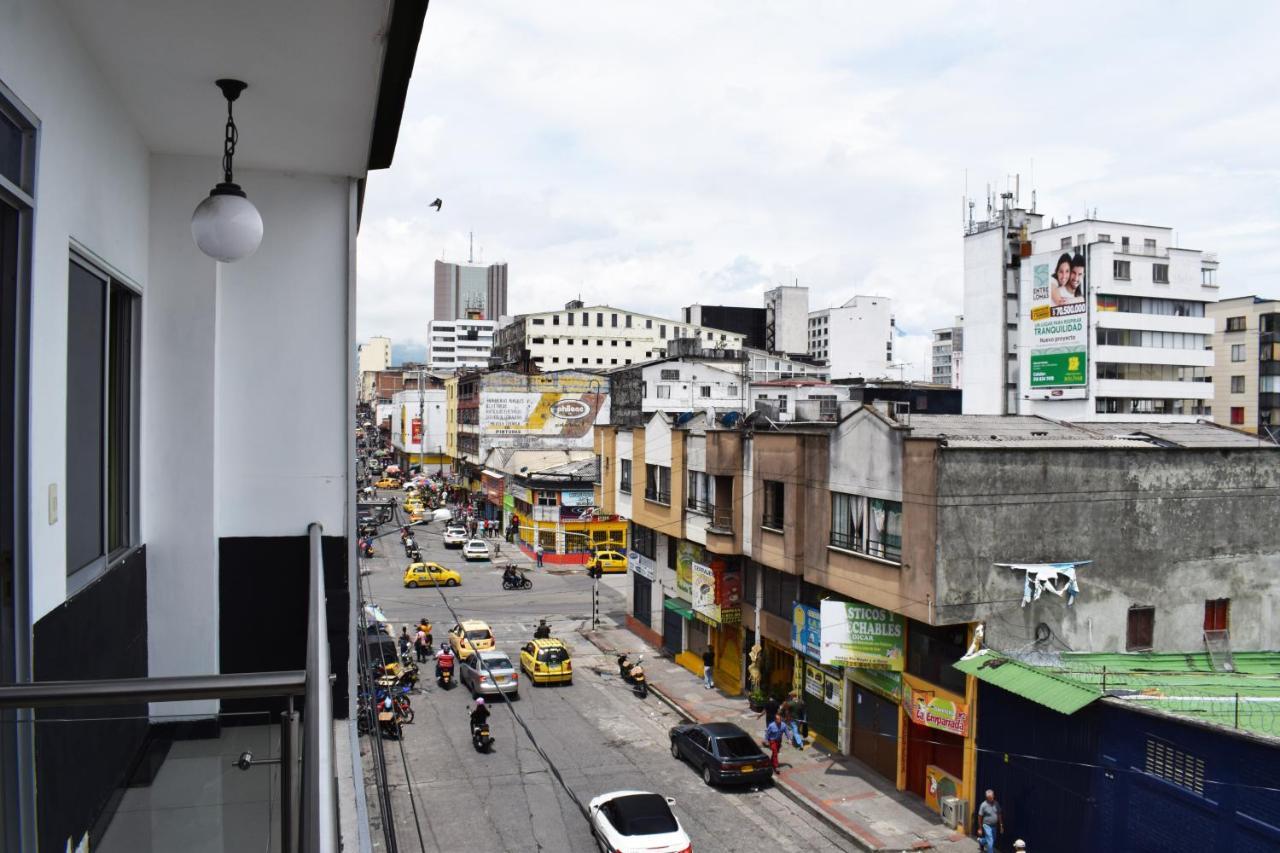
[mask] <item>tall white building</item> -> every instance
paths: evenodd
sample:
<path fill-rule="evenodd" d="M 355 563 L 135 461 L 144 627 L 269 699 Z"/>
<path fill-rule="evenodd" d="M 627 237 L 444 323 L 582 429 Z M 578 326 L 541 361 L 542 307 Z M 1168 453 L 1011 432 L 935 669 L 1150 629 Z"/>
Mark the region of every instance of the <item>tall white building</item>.
<path fill-rule="evenodd" d="M 358 349 L 358 374 L 362 375 L 367 371 L 379 371 L 389 369 L 391 362 L 391 340 L 387 337 L 376 336 L 371 338 L 365 343 L 360 345 Z"/>
<path fill-rule="evenodd" d="M 481 368 L 487 367 L 491 353 L 497 322 L 493 320 L 471 319 L 433 320 L 428 325 L 428 340 L 427 363 L 431 370 L 451 370 Z"/>
<path fill-rule="evenodd" d="M 766 316 L 766 334 L 765 349 L 771 352 L 802 354 L 808 351 L 807 340 L 808 288 L 800 286 L 780 286 L 765 292 L 764 296 Z"/>
<path fill-rule="evenodd" d="M 894 321 L 890 298 L 865 295 L 851 298 L 841 306 L 809 312 L 808 318 L 807 353 L 813 358 L 827 363 L 831 379 L 859 378 L 876 379 L 889 378 L 893 356 Z"/>
<path fill-rule="evenodd" d="M 935 384 L 958 388 L 962 388 L 963 340 L 963 316 L 957 316 L 953 326 L 933 330 L 933 339 L 931 347 L 931 380 Z"/>
<path fill-rule="evenodd" d="M 738 349 L 743 346 L 745 335 L 606 306 L 586 306 L 575 300 L 561 310 L 520 315 L 498 330 L 494 340 L 493 366 L 497 367 L 527 364 L 545 371 L 588 368 L 593 369 L 617 367 L 665 356 L 667 344 L 673 340 L 695 338 L 704 349 Z"/>
<path fill-rule="evenodd" d="M 1010 209 L 996 221 L 971 227 L 965 241 L 965 414 L 1013 413 L 1076 421 L 1109 420 L 1190 421 L 1212 415 L 1213 326 L 1204 309 L 1218 299 L 1216 255 L 1174 246 L 1171 228 L 1091 219 L 1043 227 L 1043 216 Z"/>

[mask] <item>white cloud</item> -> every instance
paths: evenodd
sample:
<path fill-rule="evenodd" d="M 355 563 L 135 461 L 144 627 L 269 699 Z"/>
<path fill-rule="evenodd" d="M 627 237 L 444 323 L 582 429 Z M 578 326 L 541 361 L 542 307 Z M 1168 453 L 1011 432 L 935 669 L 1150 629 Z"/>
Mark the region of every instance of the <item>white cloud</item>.
<path fill-rule="evenodd" d="M 1272 97 L 1280 72 L 1272 54 L 1280 7 L 1246 4 L 1225 15 L 1209 5 L 1076 3 L 1050 8 L 952 2 L 872 5 L 834 2 L 620 5 L 584 3 L 471 2 L 433 5 L 427 17 L 394 166 L 369 178 L 359 250 L 359 335 L 384 333 L 399 341 L 422 340 L 431 311 L 432 260 L 465 260 L 468 231 L 475 230 L 478 260 L 510 262 L 510 307 L 515 312 L 543 309 L 577 296 L 666 315 L 691 302 L 757 304 L 764 288 L 800 278 L 816 307 L 841 303 L 857 292 L 890 296 L 904 336 L 897 346 L 909 375 L 923 368 L 928 330 L 950 324 L 962 305 L 962 197 L 967 169 L 972 196 L 1021 172 L 1024 203 L 1035 181 L 1040 210 L 1061 219 L 1096 207 L 1102 216 L 1174 226 L 1181 244 L 1220 252 L 1224 295 L 1280 291 L 1275 237 L 1280 111 Z M 439 214 L 425 206 L 438 195 L 446 203 Z"/>

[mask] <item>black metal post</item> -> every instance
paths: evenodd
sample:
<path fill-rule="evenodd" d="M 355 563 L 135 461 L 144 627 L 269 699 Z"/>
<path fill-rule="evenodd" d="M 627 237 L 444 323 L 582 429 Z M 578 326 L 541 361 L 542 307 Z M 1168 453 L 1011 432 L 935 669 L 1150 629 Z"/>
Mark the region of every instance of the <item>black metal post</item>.
<path fill-rule="evenodd" d="M 295 773 L 299 766 L 297 750 L 300 715 L 293 708 L 293 699 L 289 697 L 289 709 L 281 714 L 280 780 L 281 792 L 281 848 L 284 853 L 298 853 L 298 848 L 300 825 L 300 813 L 295 782 Z"/>

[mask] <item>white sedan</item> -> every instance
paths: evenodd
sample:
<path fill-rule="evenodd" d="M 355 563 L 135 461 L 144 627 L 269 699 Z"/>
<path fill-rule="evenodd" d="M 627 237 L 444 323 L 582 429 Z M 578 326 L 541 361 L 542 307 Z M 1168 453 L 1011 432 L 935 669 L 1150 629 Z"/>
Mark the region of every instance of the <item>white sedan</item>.
<path fill-rule="evenodd" d="M 489 545 L 481 539 L 469 539 L 463 546 L 463 556 L 467 561 L 482 560 L 490 560 L 490 555 Z"/>
<path fill-rule="evenodd" d="M 673 799 L 642 791 L 616 791 L 598 796 L 590 801 L 588 810 L 593 833 L 603 849 L 625 853 L 692 853 L 692 842 L 670 809 Z"/>
<path fill-rule="evenodd" d="M 462 547 L 468 538 L 467 530 L 463 527 L 459 526 L 450 526 L 445 531 L 443 537 L 443 543 L 445 547 Z"/>

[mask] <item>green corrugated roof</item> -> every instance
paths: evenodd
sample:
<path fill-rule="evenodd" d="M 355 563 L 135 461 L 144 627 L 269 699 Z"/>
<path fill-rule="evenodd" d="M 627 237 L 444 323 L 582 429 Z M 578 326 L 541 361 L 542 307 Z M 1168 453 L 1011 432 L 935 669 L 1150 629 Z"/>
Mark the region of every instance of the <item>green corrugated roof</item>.
<path fill-rule="evenodd" d="M 1102 696 L 1101 691 L 1055 674 L 1050 670 L 1034 667 L 1000 655 L 990 650 L 983 650 L 973 657 L 962 659 L 953 664 L 956 668 L 981 680 L 1065 714 L 1071 714 Z"/>
<path fill-rule="evenodd" d="M 695 617 L 690 605 L 679 599 L 667 598 L 664 601 L 664 608 L 675 612 L 686 620 L 691 620 Z"/>

